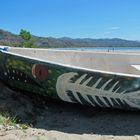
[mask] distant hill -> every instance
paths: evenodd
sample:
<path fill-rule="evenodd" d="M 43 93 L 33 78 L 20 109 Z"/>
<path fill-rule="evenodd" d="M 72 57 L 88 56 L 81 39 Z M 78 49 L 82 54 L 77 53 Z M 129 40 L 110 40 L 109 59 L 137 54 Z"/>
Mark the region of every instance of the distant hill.
<path fill-rule="evenodd" d="M 22 39 L 17 35 L 11 33 L 7 31 L 1 30 L 0 28 L 0 44 L 3 45 L 12 45 L 10 46 L 14 45 L 15 46 L 17 44 L 22 42 Z"/>
<path fill-rule="evenodd" d="M 140 41 L 134 41 L 121 39 L 117 38 L 109 39 L 92 39 L 88 38 L 80 39 L 74 39 L 65 37 L 61 38 L 45 37 L 41 37 L 33 36 L 33 38 L 35 41 L 37 46 L 42 47 L 56 48 L 73 47 L 140 47 Z M 1 30 L 0 28 L 0 45 L 17 46 L 19 46 L 21 43 L 23 41 L 19 35 L 16 35 L 7 31 Z"/>

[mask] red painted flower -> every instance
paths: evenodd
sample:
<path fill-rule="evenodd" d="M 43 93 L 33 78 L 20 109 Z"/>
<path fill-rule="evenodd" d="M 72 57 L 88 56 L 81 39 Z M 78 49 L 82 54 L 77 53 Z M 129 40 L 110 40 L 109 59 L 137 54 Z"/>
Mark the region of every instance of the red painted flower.
<path fill-rule="evenodd" d="M 32 69 L 32 73 L 35 79 L 42 81 L 44 81 L 46 78 L 47 74 L 47 70 L 45 66 L 41 64 L 35 64 Z"/>

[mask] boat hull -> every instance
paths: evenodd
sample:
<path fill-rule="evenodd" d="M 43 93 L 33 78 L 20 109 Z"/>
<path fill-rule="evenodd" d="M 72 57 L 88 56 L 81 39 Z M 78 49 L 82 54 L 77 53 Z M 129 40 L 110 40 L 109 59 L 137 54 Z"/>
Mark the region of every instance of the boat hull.
<path fill-rule="evenodd" d="M 121 109 L 140 109 L 140 78 L 135 76 L 124 75 L 112 73 L 104 72 L 72 67 L 68 66 L 64 66 L 59 64 L 47 62 L 11 54 L 5 51 L 0 51 L 0 77 L 1 81 L 7 84 L 11 88 L 30 93 L 35 94 L 39 94 L 43 96 L 47 96 L 49 98 L 60 100 L 72 103 L 76 103 L 84 105 L 87 105 L 95 107 L 120 108 Z"/>

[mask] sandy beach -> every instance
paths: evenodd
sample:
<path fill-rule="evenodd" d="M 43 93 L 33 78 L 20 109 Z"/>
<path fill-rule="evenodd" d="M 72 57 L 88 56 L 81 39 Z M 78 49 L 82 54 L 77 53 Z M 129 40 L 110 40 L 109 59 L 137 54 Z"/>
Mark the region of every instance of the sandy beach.
<path fill-rule="evenodd" d="M 0 108 L 1 110 L 5 109 L 12 112 L 17 116 L 25 123 L 29 125 L 29 129 L 23 130 L 13 128 L 7 129 L 0 125 L 0 140 L 41 140 L 67 140 L 65 139 L 72 140 L 108 140 L 106 139 L 113 140 L 136 140 L 140 139 L 140 120 L 139 122 L 140 115 L 140 111 L 131 111 L 117 110 L 86 107 L 78 105 L 52 101 L 43 98 L 37 97 L 31 96 L 33 95 L 28 96 L 29 93 L 25 95 L 22 93 L 13 91 L 1 83 L 0 84 L 1 89 L 0 94 Z"/>

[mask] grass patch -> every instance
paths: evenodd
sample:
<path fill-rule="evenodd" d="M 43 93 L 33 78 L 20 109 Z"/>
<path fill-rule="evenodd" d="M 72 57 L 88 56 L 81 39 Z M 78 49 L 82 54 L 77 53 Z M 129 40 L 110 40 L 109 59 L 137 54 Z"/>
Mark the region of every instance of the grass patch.
<path fill-rule="evenodd" d="M 12 113 L 8 111 L 0 111 L 0 125 L 2 125 L 6 127 L 9 126 L 11 126 L 15 128 L 22 129 L 28 129 L 29 125 L 22 123 L 21 124 L 21 120 L 18 118 L 20 117 L 18 117 Z"/>
<path fill-rule="evenodd" d="M 16 126 L 17 120 L 18 120 L 16 116 L 11 113 L 10 113 L 6 111 L 7 112 L 1 112 L 0 115 L 0 124 L 5 126 L 9 125 L 10 126 Z"/>

